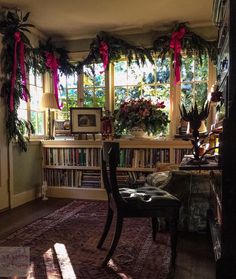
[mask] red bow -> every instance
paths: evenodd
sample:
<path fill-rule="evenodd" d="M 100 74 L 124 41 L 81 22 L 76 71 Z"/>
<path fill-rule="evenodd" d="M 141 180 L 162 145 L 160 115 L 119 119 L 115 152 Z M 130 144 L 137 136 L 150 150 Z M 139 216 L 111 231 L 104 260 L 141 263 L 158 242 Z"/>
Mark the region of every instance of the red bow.
<path fill-rule="evenodd" d="M 57 103 L 58 109 L 61 109 L 63 105 L 61 103 L 61 105 L 59 104 L 58 91 L 58 84 L 59 80 L 58 73 L 59 60 L 52 54 L 54 53 L 46 52 L 46 66 L 51 69 L 53 75 L 54 89 L 55 98 Z"/>
<path fill-rule="evenodd" d="M 23 99 L 27 102 L 28 100 L 28 96 L 26 92 L 26 78 L 24 60 L 24 44 L 21 39 L 20 32 L 15 32 L 14 35 L 15 42 L 14 49 L 14 56 L 13 69 L 11 81 L 10 101 L 10 111 L 13 112 L 14 110 L 14 90 L 16 78 L 17 62 L 17 50 L 18 42 L 20 45 L 20 64 L 22 80 L 22 84 L 23 86 L 22 91 L 22 95 Z"/>
<path fill-rule="evenodd" d="M 171 37 L 170 44 L 170 48 L 174 50 L 174 63 L 175 77 L 174 84 L 177 84 L 180 80 L 180 55 L 182 47 L 182 40 L 184 36 L 186 31 L 184 27 L 181 27 L 178 32 L 173 32 Z"/>
<path fill-rule="evenodd" d="M 103 62 L 104 71 L 105 71 L 109 62 L 108 55 L 108 46 L 106 42 L 102 41 L 100 44 L 99 51 L 101 58 Z"/>

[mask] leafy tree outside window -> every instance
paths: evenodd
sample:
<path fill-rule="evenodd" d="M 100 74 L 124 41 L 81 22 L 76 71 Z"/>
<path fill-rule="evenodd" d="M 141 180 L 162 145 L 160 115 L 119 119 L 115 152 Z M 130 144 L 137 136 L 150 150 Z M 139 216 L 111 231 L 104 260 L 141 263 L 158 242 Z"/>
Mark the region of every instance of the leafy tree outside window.
<path fill-rule="evenodd" d="M 59 80 L 59 88 L 60 98 L 60 102 L 62 102 L 63 106 L 61 110 L 57 112 L 57 118 L 60 119 L 65 120 L 69 120 L 70 116 L 70 108 L 73 107 L 77 107 L 78 105 L 78 101 L 77 103 L 78 97 L 78 77 L 75 73 L 74 75 L 67 76 L 63 75 L 60 75 Z"/>
<path fill-rule="evenodd" d="M 117 109 L 121 103 L 128 99 L 137 99 L 141 98 L 150 99 L 154 102 L 160 101 L 164 101 L 166 106 L 166 112 L 169 112 L 170 106 L 170 59 L 165 59 L 162 63 L 160 58 L 154 58 L 155 64 L 153 65 L 147 60 L 145 64 L 138 66 L 135 60 L 129 66 L 127 61 L 123 60 L 114 63 L 114 79 L 115 105 L 115 109 Z"/>
<path fill-rule="evenodd" d="M 29 73 L 29 79 L 28 86 L 31 98 L 28 106 L 26 102 L 22 100 L 21 99 L 20 105 L 18 111 L 19 117 L 26 120 L 30 120 L 35 130 L 35 135 L 43 135 L 44 133 L 44 111 L 41 110 L 40 106 L 40 102 L 43 92 L 43 82 L 42 75 L 35 75 L 32 70 Z"/>
<path fill-rule="evenodd" d="M 105 108 L 105 74 L 102 63 L 97 63 L 99 64 L 92 64 L 85 66 L 84 65 L 83 72 L 84 76 L 83 77 L 83 83 L 84 103 L 84 107 L 100 107 Z"/>
<path fill-rule="evenodd" d="M 183 56 L 182 60 L 181 73 L 181 104 L 184 104 L 186 108 L 190 108 L 192 104 L 196 103 L 200 107 L 204 104 L 207 99 L 208 87 L 208 58 L 202 56 L 202 64 L 200 63 L 200 59 L 194 56 L 190 57 Z"/>

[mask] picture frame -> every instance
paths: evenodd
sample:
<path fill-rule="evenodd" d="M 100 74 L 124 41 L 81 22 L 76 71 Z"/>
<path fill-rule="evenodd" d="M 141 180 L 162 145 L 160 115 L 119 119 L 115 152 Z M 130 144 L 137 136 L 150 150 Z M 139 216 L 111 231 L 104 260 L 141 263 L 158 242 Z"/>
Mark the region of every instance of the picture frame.
<path fill-rule="evenodd" d="M 70 108 L 70 120 L 71 132 L 72 134 L 87 133 L 93 133 L 91 134 L 100 133 L 101 131 L 101 125 L 102 109 L 103 108 L 99 107 L 94 108 L 94 107 L 89 108 L 81 107 L 77 107 L 73 108 Z"/>

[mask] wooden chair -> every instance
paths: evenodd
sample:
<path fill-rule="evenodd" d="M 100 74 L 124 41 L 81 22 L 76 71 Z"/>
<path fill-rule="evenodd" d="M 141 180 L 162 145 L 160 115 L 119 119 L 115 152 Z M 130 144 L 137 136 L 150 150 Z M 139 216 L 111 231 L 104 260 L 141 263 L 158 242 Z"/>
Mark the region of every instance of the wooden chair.
<path fill-rule="evenodd" d="M 102 264 L 102 266 L 106 266 L 113 254 L 118 243 L 122 230 L 123 218 L 130 217 L 150 217 L 152 221 L 152 232 L 153 240 L 155 240 L 158 226 L 158 217 L 165 217 L 168 221 L 171 237 L 172 260 L 172 264 L 175 264 L 177 237 L 177 226 L 180 204 L 179 200 L 165 191 L 152 187 L 140 187 L 136 189 L 126 188 L 119 188 L 117 183 L 116 170 L 119 160 L 119 143 L 115 142 L 105 142 L 103 146 L 102 155 L 102 175 L 104 184 L 108 198 L 108 207 L 107 218 L 102 236 L 96 248 L 101 248 L 106 238 L 110 228 L 114 213 L 117 217 L 115 234 L 109 251 Z"/>

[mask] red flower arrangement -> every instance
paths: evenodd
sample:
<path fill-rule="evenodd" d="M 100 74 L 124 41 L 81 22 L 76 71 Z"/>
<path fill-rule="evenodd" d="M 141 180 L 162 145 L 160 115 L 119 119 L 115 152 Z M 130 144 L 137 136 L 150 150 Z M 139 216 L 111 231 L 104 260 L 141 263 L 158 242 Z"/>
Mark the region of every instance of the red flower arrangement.
<path fill-rule="evenodd" d="M 134 128 L 141 128 L 149 134 L 151 133 L 155 135 L 159 132 L 163 132 L 166 128 L 169 122 L 167 113 L 161 110 L 165 108 L 164 102 L 158 102 L 154 104 L 151 100 L 147 100 L 142 98 L 140 99 L 127 101 L 121 104 L 119 109 L 116 110 L 114 114 L 115 120 L 115 128 L 117 134 L 123 134 L 124 130 L 128 131 Z"/>

